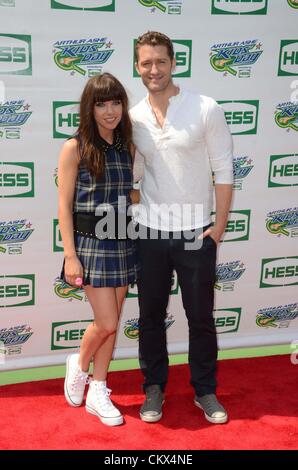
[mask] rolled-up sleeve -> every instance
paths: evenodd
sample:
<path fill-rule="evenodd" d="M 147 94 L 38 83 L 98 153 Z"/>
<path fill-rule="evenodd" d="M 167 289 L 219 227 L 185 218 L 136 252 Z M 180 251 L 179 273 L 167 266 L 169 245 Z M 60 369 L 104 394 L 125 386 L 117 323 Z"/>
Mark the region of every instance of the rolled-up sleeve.
<path fill-rule="evenodd" d="M 143 157 L 137 149 L 136 149 L 134 161 L 133 170 L 133 175 L 134 183 L 138 183 L 142 178 L 144 173 L 144 159 Z"/>
<path fill-rule="evenodd" d="M 230 131 L 226 122 L 223 108 L 212 99 L 209 106 L 206 118 L 206 131 L 205 136 L 208 154 L 209 156 L 211 168 L 215 176 L 215 184 L 233 184 L 233 143 Z"/>

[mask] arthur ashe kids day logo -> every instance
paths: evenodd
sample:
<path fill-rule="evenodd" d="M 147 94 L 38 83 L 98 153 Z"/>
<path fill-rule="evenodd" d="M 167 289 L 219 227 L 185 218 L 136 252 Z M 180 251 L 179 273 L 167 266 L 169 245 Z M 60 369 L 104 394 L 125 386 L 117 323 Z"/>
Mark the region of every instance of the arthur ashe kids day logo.
<path fill-rule="evenodd" d="M 11 75 L 15 74 L 26 75 L 32 75 L 32 61 L 31 40 L 31 36 L 27 35 L 0 34 L 0 74 L 6 74 Z"/>
<path fill-rule="evenodd" d="M 298 0 L 287 0 L 287 1 L 289 5 L 290 6 L 295 9 L 298 9 Z"/>
<path fill-rule="evenodd" d="M 96 38 L 73 40 L 60 40 L 55 42 L 53 51 L 55 64 L 61 69 L 70 72 L 71 76 L 77 73 L 83 75 L 87 75 L 90 77 L 99 73 L 102 71 L 102 67 L 110 58 L 114 51 L 112 48 L 112 43 L 106 36 L 101 38 Z"/>
<path fill-rule="evenodd" d="M 63 280 L 59 278 L 56 278 L 54 284 L 54 291 L 57 296 L 63 299 L 66 299 L 70 301 L 75 300 L 83 301 L 88 302 L 88 300 L 83 288 L 77 287 L 72 286 Z"/>
<path fill-rule="evenodd" d="M 125 322 L 123 326 L 123 330 L 124 334 L 128 339 L 137 340 L 139 339 L 139 320 L 140 319 L 136 318 L 134 319 L 130 319 Z M 175 321 L 174 316 L 168 313 L 165 319 L 165 329 L 169 328 L 173 325 Z"/>
<path fill-rule="evenodd" d="M 293 208 L 285 209 L 280 210 L 272 211 L 267 214 L 266 227 L 268 231 L 272 234 L 280 236 L 282 235 L 286 236 L 297 237 L 298 235 L 298 208 L 297 207 Z"/>
<path fill-rule="evenodd" d="M 0 222 L 0 253 L 17 254 L 22 254 L 22 246 L 25 241 L 30 237 L 34 230 L 31 223 L 25 219 L 20 220 L 16 220 L 7 222 Z"/>
<path fill-rule="evenodd" d="M 235 283 L 243 274 L 245 270 L 244 264 L 239 260 L 233 261 L 225 263 L 221 263 L 217 265 L 216 270 L 216 279 L 215 288 L 219 290 L 226 291 L 233 291 Z"/>
<path fill-rule="evenodd" d="M 275 117 L 275 121 L 278 126 L 287 130 L 288 132 L 292 129 L 298 132 L 298 103 L 290 102 L 286 102 L 280 104 L 276 106 Z"/>
<path fill-rule="evenodd" d="M 51 8 L 54 9 L 82 10 L 99 11 L 115 11 L 115 0 L 51 0 Z"/>
<path fill-rule="evenodd" d="M 55 185 L 56 185 L 57 188 L 58 186 L 58 170 L 57 166 L 54 170 L 53 176 Z"/>
<path fill-rule="evenodd" d="M 0 138 L 13 139 L 19 139 L 21 135 L 21 128 L 28 120 L 32 113 L 33 112 L 29 111 L 30 105 L 23 100 L 14 100 L 12 101 L 0 102 Z"/>
<path fill-rule="evenodd" d="M 26 343 L 33 334 L 33 329 L 28 325 L 24 324 L 8 328 L 4 328 L 0 329 L 0 344 L 2 343 L 4 346 L 4 353 L 9 356 L 15 355 L 17 354 L 21 354 L 22 350 L 22 346 Z"/>
<path fill-rule="evenodd" d="M 261 50 L 262 44 L 257 40 L 246 40 L 241 42 L 233 42 L 216 44 L 211 47 L 210 58 L 210 63 L 214 70 L 221 73 L 225 76 L 229 75 L 238 76 L 238 78 L 249 78 L 251 75 L 251 67 L 259 58 L 263 51 Z"/>
<path fill-rule="evenodd" d="M 177 295 L 178 293 L 179 287 L 177 273 L 174 271 L 173 271 L 171 279 L 170 295 Z M 126 297 L 129 298 L 134 298 L 138 297 L 137 283 L 134 284 L 130 284 L 129 287 Z"/>
<path fill-rule="evenodd" d="M 263 14 L 263 15 L 267 13 L 267 6 L 268 0 L 212 0 L 212 4 L 211 13 L 214 14 L 251 14 L 249 15 L 256 14 Z"/>
<path fill-rule="evenodd" d="M 233 159 L 233 172 L 234 180 L 233 189 L 238 190 L 242 190 L 243 182 L 243 181 L 249 174 L 253 168 L 255 166 L 252 164 L 253 160 L 250 157 L 246 156 L 241 156 Z"/>
<path fill-rule="evenodd" d="M 298 304 L 296 303 L 281 306 L 269 307 L 258 310 L 256 317 L 256 323 L 259 327 L 266 328 L 287 328 L 290 324 L 291 321 L 295 320 L 298 316 Z"/>
<path fill-rule="evenodd" d="M 150 9 L 150 13 L 161 12 L 161 13 L 176 14 L 180 15 L 182 11 L 182 8 L 183 0 L 137 0 L 139 4 Z"/>
<path fill-rule="evenodd" d="M 270 158 L 269 174 L 268 179 L 268 187 L 281 187 L 298 186 L 298 154 L 286 154 L 284 155 L 271 155 Z"/>

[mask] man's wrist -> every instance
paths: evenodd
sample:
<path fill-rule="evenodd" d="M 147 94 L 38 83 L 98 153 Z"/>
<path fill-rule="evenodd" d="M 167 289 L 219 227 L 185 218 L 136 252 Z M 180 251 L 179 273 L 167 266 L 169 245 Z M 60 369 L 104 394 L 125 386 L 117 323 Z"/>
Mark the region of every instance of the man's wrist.
<path fill-rule="evenodd" d="M 224 233 L 226 226 L 227 223 L 219 223 L 221 224 L 216 223 L 211 227 L 213 231 L 217 231 L 216 232 L 221 234 Z"/>

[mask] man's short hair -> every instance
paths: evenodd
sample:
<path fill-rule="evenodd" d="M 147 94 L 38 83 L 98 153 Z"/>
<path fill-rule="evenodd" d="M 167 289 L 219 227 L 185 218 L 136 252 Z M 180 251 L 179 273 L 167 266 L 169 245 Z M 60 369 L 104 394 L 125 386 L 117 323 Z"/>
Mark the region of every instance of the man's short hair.
<path fill-rule="evenodd" d="M 159 32 L 153 31 L 149 31 L 138 37 L 135 47 L 135 53 L 136 61 L 138 62 L 139 57 L 138 55 L 138 51 L 141 46 L 147 45 L 155 47 L 156 46 L 165 46 L 167 49 L 170 60 L 173 61 L 174 57 L 174 51 L 173 44 L 170 38 L 164 34 Z"/>

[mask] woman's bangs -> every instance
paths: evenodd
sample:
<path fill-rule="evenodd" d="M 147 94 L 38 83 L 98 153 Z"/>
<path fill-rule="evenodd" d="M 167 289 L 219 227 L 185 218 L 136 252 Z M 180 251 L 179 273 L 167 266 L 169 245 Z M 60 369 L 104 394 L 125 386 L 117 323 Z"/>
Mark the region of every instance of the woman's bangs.
<path fill-rule="evenodd" d="M 94 103 L 103 102 L 107 101 L 120 100 L 122 103 L 124 98 L 122 89 L 114 83 L 108 83 L 110 84 L 105 84 L 105 86 L 101 85 L 95 92 L 94 99 Z"/>

